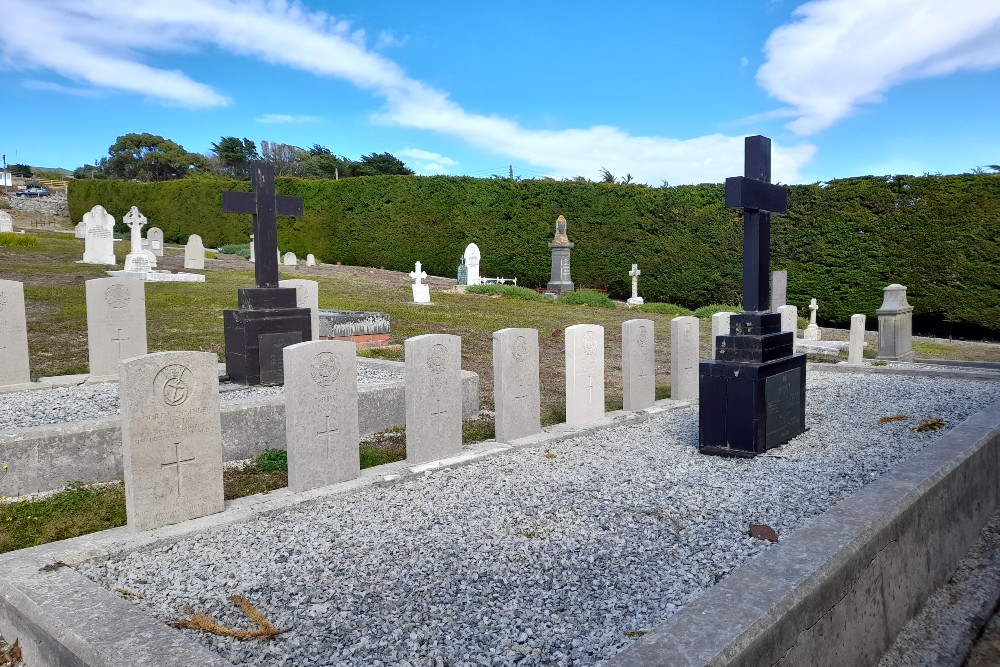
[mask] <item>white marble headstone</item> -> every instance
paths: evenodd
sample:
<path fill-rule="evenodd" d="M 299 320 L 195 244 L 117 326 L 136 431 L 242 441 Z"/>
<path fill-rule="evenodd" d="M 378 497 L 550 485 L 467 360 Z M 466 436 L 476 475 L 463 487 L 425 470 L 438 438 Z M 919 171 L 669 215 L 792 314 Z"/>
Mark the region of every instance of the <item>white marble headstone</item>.
<path fill-rule="evenodd" d="M 683 316 L 671 319 L 671 399 L 682 400 L 695 400 L 699 398 L 699 319 L 692 316 Z"/>
<path fill-rule="evenodd" d="M 164 257 L 164 237 L 162 229 L 155 227 L 150 227 L 147 231 L 146 237 L 149 244 L 149 250 L 157 257 Z"/>
<path fill-rule="evenodd" d="M 279 280 L 279 287 L 290 288 L 296 289 L 297 305 L 298 308 L 309 308 L 311 312 L 312 334 L 312 340 L 319 340 L 319 300 L 318 296 L 319 288 L 319 284 L 316 280 L 296 279 L 289 280 Z"/>
<path fill-rule="evenodd" d="M 0 233 L 13 233 L 12 217 L 8 212 L 4 210 L 0 210 Z"/>
<path fill-rule="evenodd" d="M 74 229 L 75 238 L 86 239 L 87 223 L 82 221 L 77 223 Z"/>
<path fill-rule="evenodd" d="M 565 328 L 566 417 L 567 424 L 584 424 L 603 419 L 605 414 L 604 385 L 604 329 L 601 325 L 579 324 Z"/>
<path fill-rule="evenodd" d="M 315 257 L 312 253 L 308 254 L 305 261 L 306 266 L 314 266 L 316 265 L 316 261 Z"/>
<path fill-rule="evenodd" d="M 0 386 L 26 383 L 30 382 L 29 355 L 25 311 L 23 283 L 9 280 L 0 280 Z"/>
<path fill-rule="evenodd" d="M 643 319 L 632 319 L 622 323 L 622 364 L 623 408 L 630 411 L 642 410 L 651 407 L 655 402 L 655 326 L 653 320 Z"/>
<path fill-rule="evenodd" d="M 250 252 L 249 261 L 255 263 L 255 251 L 254 236 L 252 233 L 250 236 L 250 242 L 249 246 Z M 279 255 L 280 257 L 280 252 Z"/>
<path fill-rule="evenodd" d="M 789 331 L 797 335 L 797 306 L 787 304 L 778 307 L 777 310 L 781 317 L 781 331 L 784 332 Z"/>
<path fill-rule="evenodd" d="M 480 269 L 481 253 L 478 247 L 475 243 L 470 243 L 466 248 L 464 252 L 464 257 L 468 273 L 468 285 L 478 285 L 481 283 L 480 276 Z"/>
<path fill-rule="evenodd" d="M 114 231 L 115 219 L 102 206 L 98 205 L 84 215 L 83 222 L 86 228 L 85 247 L 82 263 L 112 265 L 116 264 L 114 252 Z"/>
<path fill-rule="evenodd" d="M 404 344 L 405 368 L 405 400 L 406 408 L 405 431 L 407 462 L 414 464 L 455 456 L 462 452 L 461 338 L 447 334 L 427 334 L 407 339 Z"/>
<path fill-rule="evenodd" d="M 413 302 L 420 304 L 427 304 L 431 303 L 428 285 L 421 282 L 427 277 L 427 273 L 423 271 L 421 267 L 421 262 L 417 261 L 415 264 L 415 270 L 408 275 L 415 281 L 412 287 Z"/>
<path fill-rule="evenodd" d="M 538 338 L 538 330 L 526 328 L 507 328 L 493 333 L 493 357 L 495 420 L 496 441 L 506 442 L 541 432 Z"/>
<path fill-rule="evenodd" d="M 297 266 L 297 258 L 294 252 L 287 252 L 284 256 L 283 264 L 287 266 Z"/>
<path fill-rule="evenodd" d="M 185 249 L 184 268 L 189 269 L 204 270 L 205 250 L 201 237 L 196 234 L 189 236 Z"/>
<path fill-rule="evenodd" d="M 851 318 L 848 357 L 847 363 L 851 365 L 861 365 L 863 361 L 863 355 L 865 344 L 865 336 L 866 316 L 863 314 L 853 314 Z"/>
<path fill-rule="evenodd" d="M 117 278 L 102 278 L 85 281 L 87 315 L 89 363 L 90 375 L 117 375 L 119 362 L 124 359 L 147 354 L 146 314 L 144 288 L 144 282 L 140 280 Z"/>
<path fill-rule="evenodd" d="M 710 350 L 710 359 L 716 359 L 717 337 L 721 335 L 730 335 L 731 331 L 731 318 L 735 313 L 727 311 L 712 314 L 711 324 L 712 330 L 712 336 Z"/>
<path fill-rule="evenodd" d="M 136 206 L 132 206 L 130 210 L 123 218 L 123 222 L 130 230 L 130 251 L 125 258 L 124 271 L 147 272 L 155 265 L 155 256 L 150 262 L 150 256 L 143 247 L 142 238 L 142 227 L 147 224 L 147 219 Z"/>

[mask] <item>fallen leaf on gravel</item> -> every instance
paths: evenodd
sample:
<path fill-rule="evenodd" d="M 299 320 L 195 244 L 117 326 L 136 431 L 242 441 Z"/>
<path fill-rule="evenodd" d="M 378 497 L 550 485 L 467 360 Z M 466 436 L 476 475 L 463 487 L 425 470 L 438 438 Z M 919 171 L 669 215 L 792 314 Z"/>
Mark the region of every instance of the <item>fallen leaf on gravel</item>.
<path fill-rule="evenodd" d="M 777 533 L 770 526 L 763 524 L 749 524 L 749 535 L 754 538 L 769 541 L 767 542 L 777 543 L 779 539 Z"/>

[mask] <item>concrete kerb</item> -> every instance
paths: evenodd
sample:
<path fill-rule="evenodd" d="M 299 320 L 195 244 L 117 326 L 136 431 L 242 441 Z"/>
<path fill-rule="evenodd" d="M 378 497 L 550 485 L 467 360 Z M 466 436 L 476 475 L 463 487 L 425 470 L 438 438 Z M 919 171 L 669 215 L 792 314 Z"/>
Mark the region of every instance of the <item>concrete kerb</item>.
<path fill-rule="evenodd" d="M 918 612 L 926 597 L 946 581 L 1000 504 L 1000 403 L 964 421 L 880 479 L 869 484 L 837 506 L 813 520 L 709 590 L 610 661 L 608 667 L 735 665 L 874 665 L 906 623 Z"/>
<path fill-rule="evenodd" d="M 119 480 L 123 477 L 120 417 L 110 419 L 81 421 L 68 424 L 18 429 L 0 435 L 0 459 L 9 465 L 7 474 L 0 477 L 0 495 L 14 496 L 62 489 L 69 481 L 93 484 Z M 285 445 L 284 407 L 283 396 L 222 405 L 221 414 L 225 461 L 238 461 L 253 457 L 268 449 L 283 449 Z M 359 416 L 361 436 L 405 425 L 405 399 L 403 381 L 369 384 L 359 386 Z M 473 418 L 479 414 L 479 379 L 477 373 L 462 371 L 463 393 L 463 418 Z M 387 365 L 397 372 L 403 364 L 399 362 L 376 360 L 378 365 Z"/>
<path fill-rule="evenodd" d="M 389 486 L 406 477 L 467 464 L 488 456 L 558 442 L 627 423 L 637 423 L 665 411 L 691 405 L 688 401 L 659 400 L 652 408 L 630 414 L 619 410 L 592 424 L 571 427 L 561 423 L 537 434 L 507 443 L 489 441 L 469 446 L 460 456 L 409 467 L 405 461 L 364 469 L 358 479 L 296 494 L 285 489 L 226 502 L 224 512 L 138 534 L 124 527 L 0 555 L 0 635 L 20 642 L 26 662 L 34 667 L 53 665 L 80 667 L 130 667 L 139 663 L 151 667 L 172 667 L 180 663 L 223 667 L 232 664 L 220 656 L 201 647 L 113 593 L 102 588 L 77 573 L 71 566 L 94 559 L 105 560 L 112 556 L 168 545 L 191 535 L 219 529 L 264 514 L 276 513 L 320 498 L 347 496 L 369 486 Z"/>

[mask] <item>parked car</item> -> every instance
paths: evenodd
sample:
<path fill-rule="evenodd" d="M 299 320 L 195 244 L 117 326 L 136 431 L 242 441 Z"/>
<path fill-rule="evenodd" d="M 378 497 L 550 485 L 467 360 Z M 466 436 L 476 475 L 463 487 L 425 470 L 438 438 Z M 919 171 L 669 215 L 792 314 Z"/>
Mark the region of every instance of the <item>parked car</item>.
<path fill-rule="evenodd" d="M 18 190 L 15 194 L 16 196 L 33 198 L 49 196 L 49 191 L 43 186 L 34 182 L 33 184 L 28 184 L 24 190 Z"/>

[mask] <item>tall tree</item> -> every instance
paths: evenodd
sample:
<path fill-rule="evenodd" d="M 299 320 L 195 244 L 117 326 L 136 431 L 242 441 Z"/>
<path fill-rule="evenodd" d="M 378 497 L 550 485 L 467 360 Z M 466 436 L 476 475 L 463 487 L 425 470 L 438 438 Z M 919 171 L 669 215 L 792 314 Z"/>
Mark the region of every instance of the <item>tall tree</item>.
<path fill-rule="evenodd" d="M 229 136 L 221 138 L 219 142 L 212 144 L 212 151 L 218 158 L 224 171 L 230 175 L 240 177 L 247 176 L 249 162 L 259 159 L 259 155 L 255 143 L 247 138 L 240 139 L 236 137 Z"/>
<path fill-rule="evenodd" d="M 115 143 L 109 147 L 109 157 L 104 167 L 110 177 L 114 178 L 145 181 L 161 181 L 179 178 L 187 175 L 204 164 L 204 158 L 200 155 L 188 152 L 180 145 L 161 136 L 148 133 L 130 133 L 118 137 Z"/>
<path fill-rule="evenodd" d="M 359 175 L 413 175 L 415 172 L 407 167 L 402 161 L 391 154 L 386 152 L 384 153 L 373 153 L 369 155 L 362 155 L 358 163 L 358 169 Z"/>

